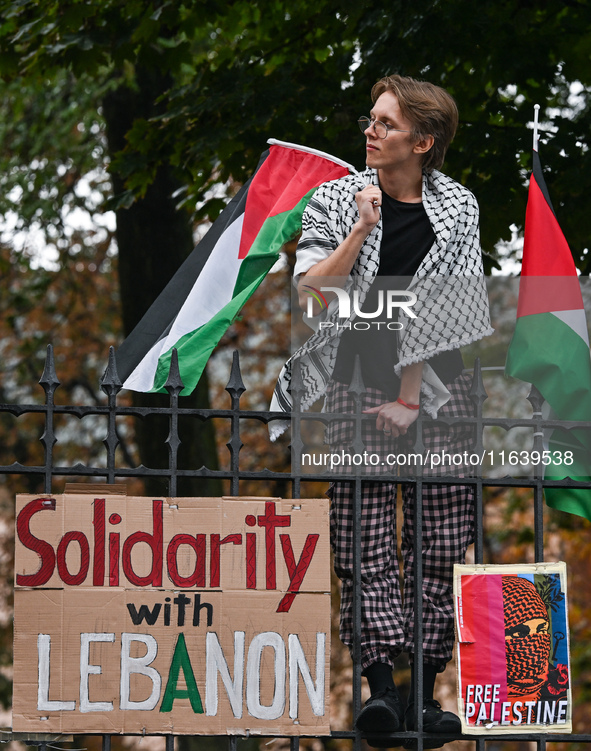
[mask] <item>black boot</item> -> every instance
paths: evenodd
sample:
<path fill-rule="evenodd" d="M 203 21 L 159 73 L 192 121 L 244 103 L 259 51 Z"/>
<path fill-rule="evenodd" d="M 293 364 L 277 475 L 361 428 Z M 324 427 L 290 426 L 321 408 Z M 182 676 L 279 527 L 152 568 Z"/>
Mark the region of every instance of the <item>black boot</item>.
<path fill-rule="evenodd" d="M 441 705 L 433 697 L 435 680 L 439 670 L 433 665 L 425 663 L 423 670 L 423 732 L 446 737 L 424 739 L 424 749 L 431 749 L 439 748 L 454 737 L 461 734 L 461 723 L 459 718 L 451 712 L 442 710 Z M 405 714 L 406 730 L 415 731 L 414 682 L 414 666 L 411 666 L 411 686 L 408 705 Z M 413 738 L 404 744 L 405 749 L 416 748 L 417 742 Z"/>
<path fill-rule="evenodd" d="M 355 727 L 365 733 L 375 731 L 392 733 L 397 732 L 403 728 L 404 713 L 401 700 L 395 685 L 382 690 L 370 696 L 357 718 Z"/>
<path fill-rule="evenodd" d="M 394 745 L 388 736 L 403 729 L 404 712 L 401 699 L 392 678 L 392 669 L 390 665 L 383 663 L 374 663 L 364 671 L 364 675 L 368 679 L 371 695 L 355 721 L 355 727 L 363 733 L 366 738 L 368 745 L 380 748 L 387 748 Z M 381 735 L 374 735 L 377 731 Z"/>
<path fill-rule="evenodd" d="M 461 723 L 459 718 L 451 712 L 442 710 L 441 705 L 435 699 L 425 699 L 423 703 L 423 728 L 424 732 L 437 734 L 456 735 L 461 734 Z M 405 713 L 405 721 L 407 730 L 415 730 L 415 720 L 414 703 L 409 703 Z"/>

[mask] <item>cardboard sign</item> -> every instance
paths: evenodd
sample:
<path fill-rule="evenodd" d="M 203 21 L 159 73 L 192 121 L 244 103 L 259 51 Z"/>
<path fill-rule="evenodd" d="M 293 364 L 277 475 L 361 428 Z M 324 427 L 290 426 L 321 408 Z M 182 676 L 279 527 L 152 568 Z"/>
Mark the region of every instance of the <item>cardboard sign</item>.
<path fill-rule="evenodd" d="M 262 734 L 319 735 L 329 733 L 330 577 L 327 499 L 290 500 L 257 498 L 143 498 L 80 492 L 56 496 L 17 496 L 16 515 L 13 730 L 25 732 L 92 733 Z"/>
<path fill-rule="evenodd" d="M 566 580 L 566 567 L 564 563 L 541 563 L 526 565 L 455 565 L 454 570 L 454 585 L 456 612 L 458 680 L 458 702 L 463 732 L 469 734 L 552 732 L 564 733 L 572 730 L 572 702 L 570 672 Z"/>

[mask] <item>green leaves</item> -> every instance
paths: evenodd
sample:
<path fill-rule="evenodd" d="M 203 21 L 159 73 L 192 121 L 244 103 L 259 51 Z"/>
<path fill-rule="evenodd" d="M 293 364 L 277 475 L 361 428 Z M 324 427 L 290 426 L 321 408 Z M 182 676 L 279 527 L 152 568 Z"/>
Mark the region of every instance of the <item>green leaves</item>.
<path fill-rule="evenodd" d="M 508 238 L 510 224 L 523 225 L 526 189 L 523 171 L 530 165 L 532 104 L 541 103 L 544 133 L 541 153 L 556 208 L 569 207 L 561 221 L 582 270 L 589 269 L 584 252 L 591 229 L 591 212 L 586 211 L 590 118 L 587 88 L 591 86 L 591 25 L 584 4 L 553 0 L 540 6 L 485 0 L 477 5 L 466 0 L 427 1 L 418 6 L 395 0 L 392 4 L 301 0 L 297 5 L 280 0 L 263 0 L 256 4 L 242 0 L 127 1 L 111 0 L 14 0 L 6 3 L 0 33 L 0 68 L 22 87 L 24 99 L 28 88 L 44 77 L 46 90 L 30 94 L 59 101 L 59 83 L 66 71 L 83 90 L 74 112 L 51 112 L 32 126 L 31 136 L 9 134 L 10 148 L 30 157 L 35 142 L 43 159 L 54 150 L 41 133 L 53 134 L 54 146 L 67 143 L 66 124 L 97 116 L 106 93 L 123 85 L 136 92 L 138 71 L 154 71 L 167 79 L 149 113 L 132 121 L 110 164 L 126 185 L 117 205 L 127 205 L 134 195 L 143 195 L 160 166 L 174 166 L 187 189 L 182 205 L 200 202 L 215 181 L 248 179 L 269 136 L 298 142 L 331 152 L 361 167 L 364 153 L 353 122 L 368 107 L 370 86 L 385 73 L 396 71 L 431 80 L 448 88 L 458 100 L 462 123 L 448 156 L 446 170 L 474 190 L 482 207 L 482 239 L 489 252 L 500 238 Z M 84 147 L 104 161 L 104 145 L 94 148 L 77 134 L 71 156 L 85 170 L 89 164 Z M 572 108 L 571 82 L 580 81 L 577 107 Z M 41 184 L 46 187 L 52 182 L 46 172 Z"/>

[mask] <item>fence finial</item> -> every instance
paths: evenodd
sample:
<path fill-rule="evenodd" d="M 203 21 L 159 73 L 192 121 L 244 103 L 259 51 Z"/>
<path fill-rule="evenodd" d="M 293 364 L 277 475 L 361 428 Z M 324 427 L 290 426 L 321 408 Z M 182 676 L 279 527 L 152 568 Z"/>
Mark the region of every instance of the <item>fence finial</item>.
<path fill-rule="evenodd" d="M 527 399 L 532 406 L 534 416 L 542 414 L 542 407 L 544 400 L 544 398 L 541 393 L 536 386 L 532 384 Z"/>
<path fill-rule="evenodd" d="M 184 384 L 181 377 L 178 361 L 178 350 L 174 347 L 171 354 L 171 358 L 168 377 L 164 387 L 170 395 L 174 395 L 178 396 L 184 387 Z"/>
<path fill-rule="evenodd" d="M 477 411 L 488 397 L 488 394 L 485 388 L 482 374 L 482 370 L 480 358 L 476 357 L 474 364 L 473 379 L 470 387 L 469 396 Z"/>
<path fill-rule="evenodd" d="M 360 358 L 359 354 L 355 354 L 355 359 L 352 377 L 348 390 L 348 393 L 352 394 L 354 397 L 358 398 L 366 392 L 366 388 L 363 381 Z"/>
<path fill-rule="evenodd" d="M 109 349 L 109 358 L 107 367 L 100 381 L 101 390 L 106 393 L 117 393 L 122 388 L 122 384 L 118 374 L 115 355 L 115 349 L 112 345 Z"/>
<path fill-rule="evenodd" d="M 60 382 L 56 374 L 54 357 L 52 344 L 47 344 L 47 351 L 43 373 L 39 382 L 47 395 L 54 392 L 60 384 Z"/>
<path fill-rule="evenodd" d="M 242 379 L 239 356 L 238 350 L 234 350 L 230 376 L 225 389 L 230 395 L 232 399 L 239 399 L 246 389 Z"/>

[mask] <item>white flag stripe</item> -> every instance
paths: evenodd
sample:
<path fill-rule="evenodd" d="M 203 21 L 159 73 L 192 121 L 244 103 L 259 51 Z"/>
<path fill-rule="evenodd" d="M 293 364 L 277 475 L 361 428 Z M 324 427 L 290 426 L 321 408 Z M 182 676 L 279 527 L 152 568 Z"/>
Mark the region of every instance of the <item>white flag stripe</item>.
<path fill-rule="evenodd" d="M 231 301 L 239 269 L 242 262 L 238 257 L 238 251 L 243 224 L 244 214 L 241 214 L 225 231 L 213 249 L 193 287 L 180 310 L 167 336 L 156 343 L 137 366 L 124 383 L 125 388 L 138 391 L 148 391 L 152 388 L 159 358 L 168 351 L 186 334 L 195 330 L 207 322 Z"/>
<path fill-rule="evenodd" d="M 153 385 L 158 360 L 161 354 L 164 340 L 160 340 L 148 352 L 125 381 L 122 387 L 140 392 L 146 392 L 150 391 Z"/>
<path fill-rule="evenodd" d="M 581 307 L 577 309 L 558 311 L 554 311 L 551 313 L 561 320 L 583 339 L 587 346 L 589 346 L 589 340 L 585 312 Z"/>
<path fill-rule="evenodd" d="M 242 261 L 237 257 L 245 214 L 241 214 L 224 232 L 216 244 L 172 326 L 167 338 L 164 351 L 168 351 L 180 338 L 211 320 L 223 307 L 231 301 L 238 274 Z"/>

